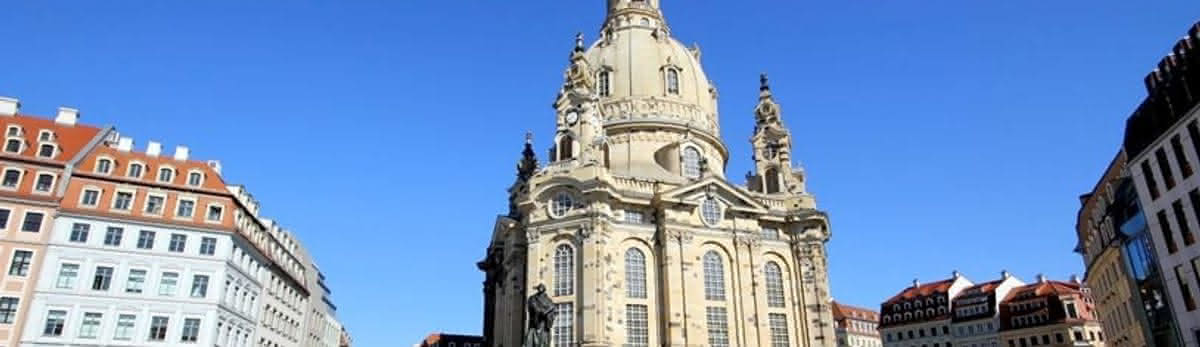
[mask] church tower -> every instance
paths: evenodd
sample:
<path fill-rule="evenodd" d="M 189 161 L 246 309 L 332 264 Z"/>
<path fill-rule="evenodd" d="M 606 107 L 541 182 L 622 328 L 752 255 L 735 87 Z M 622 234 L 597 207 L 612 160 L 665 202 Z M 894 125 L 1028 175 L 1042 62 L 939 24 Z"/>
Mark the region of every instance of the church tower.
<path fill-rule="evenodd" d="M 529 324 L 527 299 L 543 286 L 556 311 L 551 332 L 552 346 L 835 346 L 825 250 L 831 234 L 827 217 L 804 187 L 805 174 L 792 166 L 790 136 L 764 75 L 753 119 L 756 125 L 752 139 L 755 167 L 744 186 L 730 182 L 724 172 L 730 156 L 720 133 L 716 89 L 702 70 L 700 49 L 683 45 L 671 35 L 659 0 L 605 0 L 608 13 L 597 38 L 589 44 L 582 35 L 577 36 L 568 56 L 563 82 L 552 106 L 556 126 L 544 166 L 537 161 L 532 138 L 527 137 L 513 185 L 509 187 L 510 212 L 497 218 L 485 259 L 477 265 L 486 273 L 484 331 L 488 346 L 522 347 Z"/>

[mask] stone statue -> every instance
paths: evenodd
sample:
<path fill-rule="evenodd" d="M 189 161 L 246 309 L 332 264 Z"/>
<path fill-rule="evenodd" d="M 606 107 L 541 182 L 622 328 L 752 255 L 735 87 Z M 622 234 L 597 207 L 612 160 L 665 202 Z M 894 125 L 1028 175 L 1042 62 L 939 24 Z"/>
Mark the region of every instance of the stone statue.
<path fill-rule="evenodd" d="M 548 347 L 552 344 L 550 340 L 551 334 L 551 329 L 557 312 L 554 304 L 546 293 L 546 289 L 544 285 L 539 284 L 536 288 L 536 293 L 529 297 L 527 301 L 527 308 L 529 316 L 528 321 L 528 326 L 523 347 Z"/>

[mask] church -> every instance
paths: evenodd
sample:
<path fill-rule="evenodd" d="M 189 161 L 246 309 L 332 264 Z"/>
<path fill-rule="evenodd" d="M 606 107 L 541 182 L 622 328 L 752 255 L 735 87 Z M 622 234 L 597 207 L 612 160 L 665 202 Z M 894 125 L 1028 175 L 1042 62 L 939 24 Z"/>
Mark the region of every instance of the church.
<path fill-rule="evenodd" d="M 744 119 L 755 123 L 752 141 L 754 169 L 742 184 L 732 182 L 724 173 L 731 156 L 720 134 L 717 91 L 702 69 L 699 49 L 685 46 L 673 37 L 658 0 L 606 0 L 607 15 L 597 39 L 588 44 L 579 36 L 554 103 L 556 130 L 546 163 L 540 163 L 528 136 L 509 195 L 509 211 L 496 219 L 485 259 L 477 264 L 484 273 L 484 333 L 487 346 L 522 347 L 531 327 L 530 296 L 549 297 L 551 316 L 549 346 L 712 346 L 836 346 L 827 267 L 826 244 L 832 236 L 828 218 L 807 190 L 804 169 L 792 165 L 792 139 L 766 78 L 762 75 L 758 105 Z"/>

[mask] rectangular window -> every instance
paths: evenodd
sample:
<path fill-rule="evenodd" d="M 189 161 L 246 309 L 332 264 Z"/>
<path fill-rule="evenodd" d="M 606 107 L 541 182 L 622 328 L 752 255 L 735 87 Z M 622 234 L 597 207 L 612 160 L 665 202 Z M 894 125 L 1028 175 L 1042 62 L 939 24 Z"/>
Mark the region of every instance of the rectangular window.
<path fill-rule="evenodd" d="M 22 250 L 16 250 L 14 253 L 8 274 L 10 275 L 23 277 L 28 275 L 29 269 L 31 264 L 33 253 L 32 251 Z"/>
<path fill-rule="evenodd" d="M 62 336 L 64 328 L 67 312 L 60 310 L 52 310 L 48 312 L 42 335 L 54 337 Z"/>
<path fill-rule="evenodd" d="M 208 221 L 217 222 L 221 221 L 223 218 L 223 206 L 211 205 L 208 208 L 207 219 Z"/>
<path fill-rule="evenodd" d="M 1193 173 L 1192 167 L 1187 159 L 1182 146 L 1179 135 L 1176 135 L 1170 139 L 1170 143 L 1181 174 L 1181 178 L 1185 179 L 1192 175 Z"/>
<path fill-rule="evenodd" d="M 40 230 L 44 216 L 44 214 L 39 212 L 26 212 L 21 231 L 26 232 L 40 232 Z"/>
<path fill-rule="evenodd" d="M 1190 230 L 1189 224 L 1182 204 L 1182 200 L 1177 200 L 1172 203 L 1172 207 L 1179 230 L 1181 234 L 1184 245 L 1189 246 L 1195 243 L 1195 239 Z"/>
<path fill-rule="evenodd" d="M 134 269 L 130 270 L 127 282 L 125 291 L 128 293 L 142 293 L 143 291 L 147 276 L 147 271 L 145 270 Z"/>
<path fill-rule="evenodd" d="M 15 318 L 19 304 L 19 299 L 15 297 L 0 297 L 0 324 L 12 324 L 15 320 Z"/>
<path fill-rule="evenodd" d="M 191 296 L 195 298 L 202 298 L 206 296 L 207 292 L 209 277 L 205 275 L 194 275 L 191 292 Z"/>
<path fill-rule="evenodd" d="M 47 174 L 40 174 L 37 178 L 35 185 L 35 190 L 39 192 L 49 192 L 53 186 L 54 176 Z"/>
<path fill-rule="evenodd" d="M 152 231 L 142 230 L 139 233 L 139 237 L 137 245 L 137 248 L 142 249 L 152 249 L 154 244 L 155 234 L 156 233 Z"/>
<path fill-rule="evenodd" d="M 200 248 L 200 255 L 214 255 L 216 247 L 217 239 L 210 237 L 203 237 L 201 241 Z"/>
<path fill-rule="evenodd" d="M 184 325 L 181 336 L 181 342 L 185 342 L 192 343 L 197 342 L 200 328 L 200 319 L 192 318 L 188 318 L 184 320 Z"/>
<path fill-rule="evenodd" d="M 725 307 L 706 307 L 706 313 L 707 329 L 709 346 L 714 347 L 728 347 L 729 343 L 727 321 L 727 313 Z"/>
<path fill-rule="evenodd" d="M 112 267 L 102 266 L 98 266 L 96 270 L 93 281 L 92 288 L 94 290 L 105 291 L 109 289 L 111 284 L 114 269 Z"/>
<path fill-rule="evenodd" d="M 1142 174 L 1143 179 L 1151 197 L 1151 200 L 1156 200 L 1160 195 L 1155 178 L 1149 164 L 1149 159 L 1141 163 L 1140 167 Z"/>
<path fill-rule="evenodd" d="M 554 347 L 571 347 L 575 346 L 574 335 L 574 318 L 573 303 L 558 303 L 556 307 L 555 323 L 553 325 L 552 342 Z"/>
<path fill-rule="evenodd" d="M 123 234 L 123 228 L 117 227 L 108 227 L 106 233 L 104 241 L 104 245 L 111 246 L 119 246 L 122 240 Z"/>
<path fill-rule="evenodd" d="M 762 233 L 762 238 L 769 240 L 778 240 L 780 237 L 779 230 L 775 228 L 763 228 Z"/>
<path fill-rule="evenodd" d="M 167 332 L 169 322 L 168 317 L 160 316 L 154 316 L 151 324 L 148 339 L 152 341 L 161 341 L 165 340 Z"/>
<path fill-rule="evenodd" d="M 7 229 L 8 227 L 8 223 L 11 211 L 7 209 L 0 209 L 0 229 Z"/>
<path fill-rule="evenodd" d="M 1173 237 L 1174 237 L 1169 224 L 1166 214 L 1166 210 L 1160 210 L 1156 215 L 1160 229 L 1160 233 L 1162 236 L 1166 245 L 1168 253 L 1173 254 L 1178 250 Z"/>
<path fill-rule="evenodd" d="M 164 296 L 172 296 L 175 294 L 177 286 L 178 286 L 179 274 L 174 272 L 164 272 L 161 277 L 159 289 L 159 295 Z"/>
<path fill-rule="evenodd" d="M 1074 303 L 1067 303 L 1066 306 L 1067 314 L 1069 318 L 1073 319 L 1078 318 L 1077 312 Z"/>
<path fill-rule="evenodd" d="M 113 205 L 113 209 L 120 210 L 130 210 L 132 205 L 133 199 L 133 192 L 117 192 L 114 201 Z"/>
<path fill-rule="evenodd" d="M 73 242 L 82 243 L 87 243 L 88 234 L 90 229 L 90 224 L 78 223 L 74 223 L 72 229 L 71 233 L 69 237 L 69 241 Z"/>
<path fill-rule="evenodd" d="M 0 184 L 1 185 L 7 188 L 15 188 L 19 185 L 21 174 L 22 174 L 20 170 L 13 169 L 9 169 L 4 171 L 4 175 Z"/>
<path fill-rule="evenodd" d="M 176 215 L 179 217 L 183 217 L 192 218 L 195 204 L 195 201 L 188 200 L 184 200 L 180 199 L 178 202 L 178 207 Z"/>
<path fill-rule="evenodd" d="M 624 211 L 625 222 L 633 224 L 641 224 L 645 223 L 645 214 L 639 211 L 629 210 Z"/>
<path fill-rule="evenodd" d="M 649 347 L 648 317 L 648 309 L 646 305 L 635 305 L 631 304 L 626 306 L 626 347 Z"/>
<path fill-rule="evenodd" d="M 147 198 L 147 202 L 145 208 L 145 213 L 157 215 L 161 214 L 163 210 L 164 202 L 165 198 L 162 196 L 149 195 Z"/>
<path fill-rule="evenodd" d="M 81 201 L 81 205 L 93 207 L 97 206 L 99 201 L 100 191 L 92 189 L 85 189 L 82 194 Z"/>
<path fill-rule="evenodd" d="M 102 317 L 102 313 L 86 312 L 80 327 L 79 337 L 82 338 L 93 339 L 97 337 L 99 332 Z"/>
<path fill-rule="evenodd" d="M 117 325 L 114 334 L 114 340 L 130 340 L 133 338 L 134 330 L 136 323 L 136 315 L 123 314 L 118 317 Z"/>
<path fill-rule="evenodd" d="M 1056 343 L 1060 343 L 1058 344 L 1064 343 L 1064 336 L 1061 334 L 1063 333 L 1056 333 L 1055 336 Z"/>
<path fill-rule="evenodd" d="M 769 325 L 771 337 L 771 343 L 772 347 L 789 347 L 789 337 L 787 325 L 787 318 L 785 314 L 774 313 L 770 313 L 768 317 L 769 319 Z"/>
<path fill-rule="evenodd" d="M 1171 190 L 1175 185 L 1175 180 L 1172 172 L 1169 166 L 1165 152 L 1163 148 L 1159 148 L 1155 153 L 1155 157 L 1161 174 L 1163 178 L 1165 189 L 1167 191 Z"/>
<path fill-rule="evenodd" d="M 168 250 L 172 252 L 183 252 L 186 245 L 186 235 L 178 234 L 172 234 L 170 240 Z"/>
<path fill-rule="evenodd" d="M 1185 275 L 1185 270 L 1182 265 L 1177 265 L 1175 269 L 1177 284 L 1182 295 L 1183 303 L 1186 311 L 1190 312 L 1196 309 L 1196 305 L 1194 299 L 1191 289 L 1187 282 Z"/>
<path fill-rule="evenodd" d="M 56 282 L 56 288 L 63 289 L 73 289 L 77 280 L 80 268 L 78 264 L 62 264 Z"/>

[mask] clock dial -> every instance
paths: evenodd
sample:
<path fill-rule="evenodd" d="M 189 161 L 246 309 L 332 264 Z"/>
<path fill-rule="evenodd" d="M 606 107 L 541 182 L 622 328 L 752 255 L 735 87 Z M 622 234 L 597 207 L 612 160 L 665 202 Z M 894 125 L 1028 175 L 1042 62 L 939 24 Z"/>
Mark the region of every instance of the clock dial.
<path fill-rule="evenodd" d="M 579 117 L 577 112 L 571 111 L 572 112 L 568 112 L 565 118 L 568 123 L 573 125 L 577 122 Z"/>

